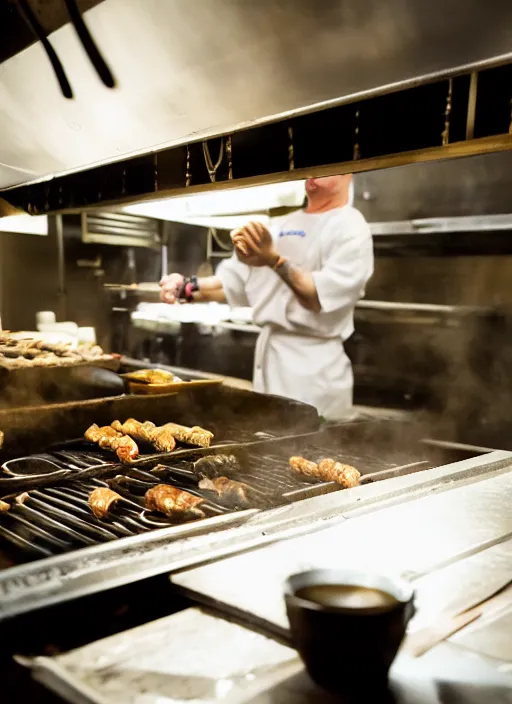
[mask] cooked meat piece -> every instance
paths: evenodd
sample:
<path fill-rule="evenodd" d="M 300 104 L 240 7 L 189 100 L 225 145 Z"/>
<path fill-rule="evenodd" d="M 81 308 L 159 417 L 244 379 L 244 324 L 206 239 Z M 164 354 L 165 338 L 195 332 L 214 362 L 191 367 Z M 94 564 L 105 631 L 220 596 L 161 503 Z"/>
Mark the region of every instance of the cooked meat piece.
<path fill-rule="evenodd" d="M 319 477 L 318 472 L 318 465 L 311 461 L 309 461 L 302 457 L 298 456 L 294 456 L 289 459 L 289 464 L 292 469 L 296 472 L 303 475 L 313 477 Z"/>
<path fill-rule="evenodd" d="M 126 435 L 121 435 L 120 437 L 114 438 L 111 437 L 100 440 L 99 444 L 101 448 L 114 450 L 121 461 L 127 463 L 137 458 L 139 454 L 139 450 L 137 445 L 133 439 Z"/>
<path fill-rule="evenodd" d="M 247 484 L 229 479 L 229 478 L 222 476 L 214 479 L 204 478 L 198 483 L 199 488 L 214 491 L 222 498 L 229 498 L 237 500 L 244 504 L 248 503 L 247 491 L 249 488 Z"/>
<path fill-rule="evenodd" d="M 177 440 L 181 442 L 202 447 L 209 447 L 214 436 L 212 432 L 197 426 L 192 427 L 188 427 L 173 423 L 168 423 L 161 427 L 169 431 L 172 436 Z"/>
<path fill-rule="evenodd" d="M 148 442 L 152 442 L 152 432 L 155 428 L 155 425 L 148 420 L 143 423 L 132 418 L 128 418 L 124 423 L 121 423 L 117 420 L 113 421 L 111 425 L 112 428 L 121 433 L 132 437 L 136 440 Z"/>
<path fill-rule="evenodd" d="M 100 519 L 105 518 L 108 514 L 112 505 L 114 505 L 118 500 L 122 498 L 120 495 L 108 488 L 104 487 L 99 487 L 93 491 L 89 496 L 88 501 L 90 507 L 95 516 Z"/>
<path fill-rule="evenodd" d="M 173 383 L 176 378 L 172 372 L 158 369 L 146 369 L 144 370 L 138 370 L 130 374 L 128 378 L 133 380 L 150 384 L 164 384 Z"/>
<path fill-rule="evenodd" d="M 76 349 L 72 349 L 69 343 L 52 343 L 42 340 L 31 338 L 20 339 L 4 334 L 0 337 L 0 360 L 2 365 L 14 368 L 23 367 L 33 367 L 68 366 L 92 359 L 112 359 L 112 355 L 105 355 L 100 347 L 88 345 L 85 349 L 81 344 Z M 13 364 L 5 364 L 4 354 L 8 358 L 12 358 Z"/>
<path fill-rule="evenodd" d="M 322 459 L 319 464 L 309 461 L 301 457 L 296 456 L 290 458 L 289 463 L 291 468 L 295 471 L 306 476 L 316 477 L 324 481 L 331 481 L 336 482 L 345 488 L 349 488 L 358 485 L 360 474 L 357 469 L 349 465 L 346 465 L 329 458 Z"/>
<path fill-rule="evenodd" d="M 112 422 L 112 427 L 116 430 L 125 434 L 129 435 L 137 440 L 140 440 L 152 443 L 159 452 L 170 452 L 176 447 L 176 440 L 170 431 L 164 426 L 158 427 L 149 421 L 141 422 L 131 418 L 122 424 L 118 421 Z"/>
<path fill-rule="evenodd" d="M 175 449 L 176 444 L 176 440 L 171 430 L 170 430 L 164 426 L 159 427 L 155 427 L 152 436 L 152 441 L 158 451 L 163 452 L 170 452 Z"/>
<path fill-rule="evenodd" d="M 318 465 L 319 477 L 328 479 L 330 481 L 335 481 L 345 488 L 349 488 L 358 485 L 360 476 L 359 470 L 349 465 L 343 464 L 332 459 L 327 458 L 320 461 Z"/>
<path fill-rule="evenodd" d="M 205 501 L 203 498 L 195 496 L 187 492 L 166 484 L 158 484 L 147 491 L 145 495 L 145 504 L 148 509 L 152 511 L 158 511 L 170 517 L 180 513 L 190 513 L 199 518 L 204 517 L 204 513 L 196 507 Z"/>
<path fill-rule="evenodd" d="M 0 450 L 3 447 L 4 443 L 4 437 L 5 439 L 4 432 L 2 431 L 0 431 Z"/>
<path fill-rule="evenodd" d="M 201 457 L 192 465 L 197 475 L 211 478 L 218 477 L 222 475 L 229 475 L 239 470 L 240 468 L 238 461 L 235 455 L 214 454 Z"/>
<path fill-rule="evenodd" d="M 9 511 L 10 509 L 10 504 L 2 500 L 0 500 L 0 513 Z"/>
<path fill-rule="evenodd" d="M 84 436 L 87 440 L 97 443 L 101 448 L 115 451 L 118 457 L 122 462 L 129 463 L 131 460 L 136 459 L 139 453 L 138 447 L 132 438 L 115 430 L 110 426 L 98 427 L 95 423 L 85 432 Z"/>

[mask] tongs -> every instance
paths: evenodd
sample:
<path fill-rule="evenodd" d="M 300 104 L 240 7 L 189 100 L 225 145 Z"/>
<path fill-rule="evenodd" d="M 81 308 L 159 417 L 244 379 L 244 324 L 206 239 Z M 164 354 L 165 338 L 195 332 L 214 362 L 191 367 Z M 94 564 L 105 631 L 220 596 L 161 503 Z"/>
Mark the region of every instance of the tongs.
<path fill-rule="evenodd" d="M 109 88 L 115 87 L 116 82 L 107 64 L 103 58 L 88 29 L 84 22 L 75 0 L 64 0 L 70 19 L 88 57 L 104 85 Z M 42 44 L 46 52 L 52 66 L 63 95 L 69 99 L 73 99 L 73 92 L 63 66 L 59 58 L 32 8 L 27 0 L 10 0 L 16 3 L 25 21 L 35 35 Z"/>

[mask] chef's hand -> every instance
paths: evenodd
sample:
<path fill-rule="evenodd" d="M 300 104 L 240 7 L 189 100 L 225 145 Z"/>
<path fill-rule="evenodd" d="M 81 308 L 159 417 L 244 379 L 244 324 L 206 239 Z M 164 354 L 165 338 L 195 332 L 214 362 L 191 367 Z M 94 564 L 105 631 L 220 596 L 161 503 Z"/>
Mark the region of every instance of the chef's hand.
<path fill-rule="evenodd" d="M 180 274 L 174 273 L 167 276 L 163 277 L 159 283 L 161 288 L 160 293 L 160 297 L 163 302 L 171 304 L 176 303 L 180 292 L 184 282 L 184 277 Z"/>
<path fill-rule="evenodd" d="M 231 237 L 239 260 L 251 266 L 261 267 L 264 266 L 274 266 L 279 259 L 279 255 L 274 245 L 271 234 L 267 228 L 262 224 L 257 222 L 252 222 L 247 225 L 231 233 Z"/>

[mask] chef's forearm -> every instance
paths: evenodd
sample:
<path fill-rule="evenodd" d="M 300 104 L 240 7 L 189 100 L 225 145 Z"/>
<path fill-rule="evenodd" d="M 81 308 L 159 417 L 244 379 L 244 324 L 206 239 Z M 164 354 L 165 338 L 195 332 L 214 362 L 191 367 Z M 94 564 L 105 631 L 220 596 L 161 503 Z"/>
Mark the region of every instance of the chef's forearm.
<path fill-rule="evenodd" d="M 275 268 L 277 274 L 290 288 L 295 294 L 300 304 L 305 308 L 314 312 L 321 312 L 321 307 L 313 277 L 310 272 L 305 272 L 298 267 L 290 263 L 289 260 L 285 260 Z"/>
<path fill-rule="evenodd" d="M 208 302 L 213 301 L 222 303 L 226 301 L 225 293 L 220 279 L 214 275 L 209 277 L 203 277 L 198 279 L 199 290 L 192 293 L 195 302 Z"/>

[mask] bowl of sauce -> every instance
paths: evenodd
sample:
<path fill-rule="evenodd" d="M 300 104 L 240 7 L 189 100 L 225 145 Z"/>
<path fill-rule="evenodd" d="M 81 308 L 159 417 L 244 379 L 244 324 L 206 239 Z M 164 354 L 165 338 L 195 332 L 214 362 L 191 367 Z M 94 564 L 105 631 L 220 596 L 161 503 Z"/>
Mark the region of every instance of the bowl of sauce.
<path fill-rule="evenodd" d="M 285 599 L 292 640 L 313 680 L 326 689 L 344 697 L 348 701 L 386 701 L 389 669 L 404 637 L 407 625 L 414 612 L 414 591 L 412 585 L 402 579 L 351 570 L 316 569 L 291 576 L 286 582 Z"/>

